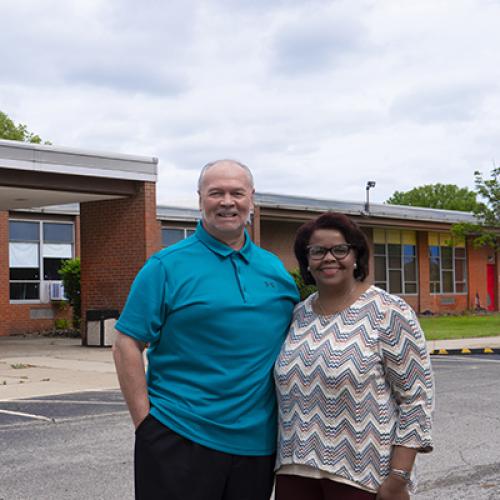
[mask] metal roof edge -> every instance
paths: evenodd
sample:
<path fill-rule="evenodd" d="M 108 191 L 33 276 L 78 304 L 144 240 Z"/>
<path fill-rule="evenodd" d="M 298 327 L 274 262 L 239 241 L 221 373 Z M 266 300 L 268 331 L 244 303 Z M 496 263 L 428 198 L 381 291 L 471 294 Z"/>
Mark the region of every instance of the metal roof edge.
<path fill-rule="evenodd" d="M 339 200 L 330 200 L 318 198 L 312 198 L 259 192 L 255 194 L 255 200 L 256 204 L 267 208 L 290 209 L 319 212 L 333 210 L 339 211 L 347 215 L 357 215 L 371 217 L 404 219 L 405 220 L 413 220 L 450 223 L 467 222 L 474 223 L 478 221 L 472 213 L 467 212 L 418 207 L 395 205 L 376 203 L 370 203 L 369 208 L 369 212 L 365 212 L 365 203 Z"/>

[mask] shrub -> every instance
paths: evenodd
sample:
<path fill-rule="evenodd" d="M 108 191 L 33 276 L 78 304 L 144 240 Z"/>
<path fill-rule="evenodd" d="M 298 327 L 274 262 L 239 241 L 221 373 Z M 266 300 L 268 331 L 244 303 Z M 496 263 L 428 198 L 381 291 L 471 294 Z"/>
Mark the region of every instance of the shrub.
<path fill-rule="evenodd" d="M 300 294 L 300 299 L 303 300 L 316 291 L 317 287 L 314 285 L 306 285 L 302 277 L 298 268 L 291 270 L 290 272 L 296 284 Z"/>
<path fill-rule="evenodd" d="M 70 304 L 73 308 L 72 320 L 74 329 L 79 329 L 81 318 L 81 295 L 80 297 L 81 290 L 80 275 L 81 277 L 80 268 L 80 259 L 78 258 L 73 259 L 65 260 L 58 272 L 61 277 L 64 284 L 65 295 L 67 296 Z"/>
<path fill-rule="evenodd" d="M 55 319 L 54 324 L 55 329 L 58 330 L 69 330 L 70 326 L 70 323 L 68 319 L 61 318 L 59 319 Z"/>

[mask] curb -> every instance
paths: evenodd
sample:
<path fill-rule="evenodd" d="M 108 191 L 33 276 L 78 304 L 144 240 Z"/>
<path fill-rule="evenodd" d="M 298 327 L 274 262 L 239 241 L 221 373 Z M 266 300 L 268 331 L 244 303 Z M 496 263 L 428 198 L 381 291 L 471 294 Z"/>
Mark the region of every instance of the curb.
<path fill-rule="evenodd" d="M 500 354 L 500 348 L 476 348 L 468 349 L 470 348 L 452 349 L 445 349 L 436 349 L 429 352 L 430 355 L 459 355 L 496 354 Z"/>

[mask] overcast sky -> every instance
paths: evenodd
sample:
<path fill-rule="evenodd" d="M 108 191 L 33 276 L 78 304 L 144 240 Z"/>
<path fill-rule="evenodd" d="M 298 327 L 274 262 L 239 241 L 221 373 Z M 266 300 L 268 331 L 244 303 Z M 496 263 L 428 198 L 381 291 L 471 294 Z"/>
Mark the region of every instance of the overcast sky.
<path fill-rule="evenodd" d="M 500 0 L 309 0 L 59 0 L 0 1 L 0 110 L 56 145 L 159 157 L 158 204 L 195 204 L 196 179 L 203 163 L 219 158 L 236 158 L 251 166 L 258 191 L 363 202 L 367 180 L 377 181 L 370 199 L 383 202 L 396 190 L 407 190 L 419 185 L 440 182 L 473 187 L 473 171 L 478 169 L 489 175 L 493 162 L 500 163 Z"/>

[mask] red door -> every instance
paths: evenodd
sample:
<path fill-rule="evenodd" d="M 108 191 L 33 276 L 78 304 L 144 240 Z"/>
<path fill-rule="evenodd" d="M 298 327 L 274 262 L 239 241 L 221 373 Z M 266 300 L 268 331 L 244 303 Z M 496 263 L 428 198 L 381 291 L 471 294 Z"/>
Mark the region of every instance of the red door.
<path fill-rule="evenodd" d="M 487 264 L 487 308 L 490 312 L 495 310 L 496 297 L 495 292 L 496 279 L 495 266 L 494 264 Z"/>

